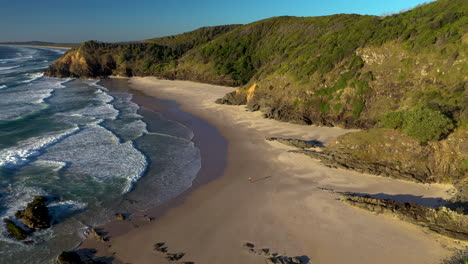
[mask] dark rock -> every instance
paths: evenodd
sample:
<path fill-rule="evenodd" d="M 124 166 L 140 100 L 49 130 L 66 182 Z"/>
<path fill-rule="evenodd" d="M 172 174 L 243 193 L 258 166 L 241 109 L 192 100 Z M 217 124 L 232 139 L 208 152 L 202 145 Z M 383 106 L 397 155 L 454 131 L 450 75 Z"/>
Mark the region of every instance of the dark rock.
<path fill-rule="evenodd" d="M 40 196 L 36 196 L 32 202 L 28 204 L 26 209 L 18 211 L 15 215 L 16 218 L 20 220 L 28 227 L 36 230 L 40 230 L 45 229 L 50 227 L 51 217 L 50 217 L 48 209 L 46 205 L 47 198 Z"/>
<path fill-rule="evenodd" d="M 259 104 L 248 104 L 247 107 L 248 110 L 252 112 L 254 112 L 260 110 L 260 108 L 261 108 Z"/>
<path fill-rule="evenodd" d="M 125 219 L 128 217 L 125 217 L 127 216 L 121 213 L 116 213 L 115 215 L 115 219 L 121 221 L 127 220 Z"/>
<path fill-rule="evenodd" d="M 219 104 L 234 105 L 243 105 L 247 103 L 247 100 L 245 95 L 241 93 L 235 91 L 225 95 L 224 97 L 216 100 L 215 103 Z"/>
<path fill-rule="evenodd" d="M 255 245 L 249 242 L 247 242 L 243 244 L 243 247 L 248 249 L 252 249 L 256 246 Z"/>
<path fill-rule="evenodd" d="M 160 243 L 156 243 L 154 246 L 153 250 L 163 253 L 167 253 L 168 252 L 168 248 L 166 246 L 165 248 L 165 243 L 161 242 Z"/>
<path fill-rule="evenodd" d="M 6 229 L 9 236 L 17 239 L 18 240 L 25 240 L 27 237 L 29 233 L 29 232 L 23 229 L 17 225 L 12 221 L 7 219 L 4 219 L 4 223 L 6 224 Z"/>
<path fill-rule="evenodd" d="M 468 215 L 459 214 L 445 207 L 441 207 L 437 209 L 427 207 L 412 203 L 403 203 L 392 200 L 372 198 L 368 196 L 361 196 L 350 194 L 341 194 L 345 203 L 370 211 L 383 214 L 389 214 L 397 217 L 402 220 L 410 222 L 427 228 L 443 235 L 457 239 L 468 241 Z"/>
<path fill-rule="evenodd" d="M 183 253 L 177 253 L 173 254 L 167 254 L 166 260 L 167 258 L 170 261 L 177 261 L 183 258 L 186 255 Z"/>
<path fill-rule="evenodd" d="M 83 264 L 79 255 L 75 252 L 68 252 L 64 251 L 59 255 L 56 263 L 59 264 Z"/>
<path fill-rule="evenodd" d="M 309 141 L 297 139 L 280 138 L 274 137 L 268 137 L 270 138 L 266 138 L 266 140 L 271 141 L 276 141 L 286 145 L 302 149 L 316 148 L 320 148 L 324 147 L 323 143 L 317 140 L 309 140 Z"/>
<path fill-rule="evenodd" d="M 291 258 L 291 262 L 293 263 L 300 264 L 303 262 L 301 260 L 295 257 Z"/>
<path fill-rule="evenodd" d="M 103 242 L 107 242 L 108 240 L 98 229 L 94 228 L 92 228 L 90 234 L 95 238 Z"/>

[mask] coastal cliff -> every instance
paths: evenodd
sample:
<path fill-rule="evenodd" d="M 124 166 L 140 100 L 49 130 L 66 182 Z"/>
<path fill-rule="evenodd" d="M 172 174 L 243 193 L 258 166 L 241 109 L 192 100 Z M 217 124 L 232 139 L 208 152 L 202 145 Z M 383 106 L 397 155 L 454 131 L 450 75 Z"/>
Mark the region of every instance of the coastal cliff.
<path fill-rule="evenodd" d="M 468 106 L 468 7 L 465 0 L 439 0 L 402 13 L 384 17 L 340 14 L 320 17 L 276 17 L 244 25 L 233 25 L 205 28 L 179 35 L 148 40 L 137 43 L 115 44 L 88 42 L 68 52 L 45 71 L 46 75 L 58 77 L 102 78 L 111 75 L 134 76 L 156 76 L 160 78 L 188 80 L 230 86 L 240 86 L 237 90 L 217 100 L 220 104 L 245 105 L 252 111 L 262 111 L 265 117 L 293 123 L 368 129 L 361 132 L 347 134 L 339 138 L 322 152 L 305 152 L 329 165 L 419 182 L 454 182 L 461 191 L 459 195 L 461 201 L 467 201 L 468 148 L 467 144 Z"/>
<path fill-rule="evenodd" d="M 227 26 L 206 27 L 190 32 L 174 36 L 151 39 L 141 42 L 120 44 L 102 43 L 91 41 L 86 42 L 76 48 L 69 51 L 61 58 L 53 63 L 45 72 L 46 75 L 56 77 L 97 78 L 104 78 L 111 75 L 128 76 L 155 76 L 166 79 L 184 79 L 224 85 L 234 85 L 233 81 L 222 76 L 218 76 L 215 78 L 210 78 L 194 71 L 177 69 L 177 60 L 189 51 L 199 46 L 211 41 L 217 37 L 240 26 L 238 25 L 225 25 Z"/>
<path fill-rule="evenodd" d="M 101 78 L 111 75 L 134 76 L 155 76 L 166 79 L 178 79 L 241 87 L 237 90 L 217 102 L 236 105 L 245 104 L 252 110 L 260 110 L 269 118 L 299 123 L 356 128 L 370 128 L 376 125 L 380 116 L 389 112 L 410 107 L 420 103 L 437 105 L 441 111 L 459 121 L 467 120 L 465 108 L 467 95 L 466 86 L 468 73 L 467 54 L 468 40 L 467 27 L 468 23 L 467 8 L 462 0 L 440 0 L 403 13 L 385 17 L 353 15 L 344 14 L 320 17 L 276 17 L 244 25 L 233 25 L 205 28 L 179 35 L 148 40 L 137 43 L 109 44 L 90 41 L 71 51 L 52 64 L 46 72 L 48 76 L 69 77 Z"/>

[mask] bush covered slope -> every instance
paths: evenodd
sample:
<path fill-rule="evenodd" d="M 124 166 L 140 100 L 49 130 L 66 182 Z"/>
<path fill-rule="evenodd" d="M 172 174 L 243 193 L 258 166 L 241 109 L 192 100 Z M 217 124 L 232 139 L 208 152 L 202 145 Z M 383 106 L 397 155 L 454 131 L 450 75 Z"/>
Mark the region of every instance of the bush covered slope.
<path fill-rule="evenodd" d="M 467 113 L 461 107 L 467 104 L 466 79 L 468 68 L 466 59 L 468 43 L 468 21 L 466 1 L 442 0 L 400 14 L 382 18 L 370 16 L 342 15 L 314 18 L 281 17 L 258 22 L 239 28 L 200 48 L 200 52 L 187 54 L 181 61 L 189 65 L 204 62 L 214 65 L 208 69 L 219 74 L 231 73 L 232 78 L 242 85 L 248 79 L 248 84 L 235 93 L 225 98 L 224 102 L 234 104 L 245 103 L 265 110 L 268 116 L 278 119 L 327 125 L 339 125 L 349 127 L 372 127 L 382 114 L 418 104 L 435 104 L 458 121 L 466 120 Z M 249 89 L 255 83 L 255 88 Z"/>
<path fill-rule="evenodd" d="M 156 76 L 161 78 L 189 80 L 241 87 L 217 101 L 226 104 L 246 104 L 249 109 L 263 111 L 266 117 L 298 123 L 373 129 L 341 136 L 322 153 L 312 155 L 341 167 L 421 182 L 454 182 L 460 190 L 460 200 L 468 201 L 468 109 L 468 79 L 468 6 L 466 0 L 439 0 L 402 13 L 384 17 L 340 14 L 320 17 L 276 17 L 244 25 L 233 25 L 203 28 L 188 33 L 127 44 L 111 44 L 88 42 L 69 52 L 51 65 L 45 74 L 61 77 L 104 77 L 110 75 L 139 76 Z"/>
<path fill-rule="evenodd" d="M 174 69 L 177 67 L 177 60 L 181 57 L 188 51 L 206 43 L 221 35 L 234 29 L 240 25 L 229 25 L 225 26 L 207 27 L 190 32 L 174 36 L 151 39 L 142 42 L 114 44 L 91 41 L 85 42 L 77 48 L 68 52 L 61 58 L 53 63 L 45 73 L 50 76 L 65 77 L 102 78 L 111 75 L 134 76 L 156 76 L 164 78 L 172 79 L 176 78 Z"/>
<path fill-rule="evenodd" d="M 68 53 L 49 68 L 46 73 L 51 76 L 102 77 L 112 74 L 131 76 L 156 76 L 169 79 L 183 79 L 242 87 L 218 102 L 232 104 L 247 104 L 251 109 L 264 111 L 267 117 L 300 123 L 352 127 L 373 127 L 384 114 L 420 105 L 428 105 L 452 119 L 455 125 L 466 122 L 468 114 L 463 106 L 467 104 L 467 82 L 468 16 L 466 0 L 440 0 L 403 13 L 385 17 L 353 15 L 338 15 L 319 17 L 276 17 L 241 26 L 235 25 L 203 28 L 189 33 L 128 44 L 109 44 L 89 42 Z"/>

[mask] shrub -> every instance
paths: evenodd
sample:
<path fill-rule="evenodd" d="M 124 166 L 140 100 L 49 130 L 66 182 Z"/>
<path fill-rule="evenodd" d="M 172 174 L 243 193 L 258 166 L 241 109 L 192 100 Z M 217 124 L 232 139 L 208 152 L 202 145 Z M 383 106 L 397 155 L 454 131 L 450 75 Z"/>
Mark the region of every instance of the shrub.
<path fill-rule="evenodd" d="M 419 105 L 407 110 L 388 113 L 381 116 L 380 121 L 382 125 L 388 128 L 397 129 L 401 131 L 408 136 L 415 138 L 422 142 L 439 140 L 450 132 L 454 127 L 453 121 L 438 110 L 431 109 L 426 105 Z"/>
<path fill-rule="evenodd" d="M 381 116 L 379 120 L 382 125 L 387 128 L 396 129 L 398 129 L 402 127 L 403 126 L 404 118 L 404 113 L 401 111 L 397 111 L 393 112 L 387 113 Z"/>
<path fill-rule="evenodd" d="M 452 120 L 450 119 L 439 111 L 433 110 L 423 105 L 414 107 L 412 111 L 408 111 L 405 115 L 404 127 L 402 129 L 403 132 L 409 136 L 413 137 L 423 142 L 434 140 L 439 140 L 443 136 L 449 133 L 454 127 Z"/>

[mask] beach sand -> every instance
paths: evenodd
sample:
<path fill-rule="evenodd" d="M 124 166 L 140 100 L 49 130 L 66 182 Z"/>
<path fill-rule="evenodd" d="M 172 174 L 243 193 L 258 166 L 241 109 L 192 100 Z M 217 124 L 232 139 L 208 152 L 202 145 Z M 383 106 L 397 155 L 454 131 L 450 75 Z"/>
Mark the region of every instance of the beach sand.
<path fill-rule="evenodd" d="M 266 257 L 249 252 L 241 246 L 245 241 L 255 244 L 257 249 L 266 248 L 273 252 L 293 257 L 300 256 L 311 263 L 330 264 L 398 263 L 425 264 L 438 263 L 451 254 L 461 243 L 389 216 L 379 215 L 348 206 L 339 200 L 337 194 L 329 190 L 375 194 L 380 197 L 392 196 L 396 199 L 436 205 L 439 199 L 448 199 L 450 185 L 433 184 L 419 184 L 325 167 L 319 162 L 300 154 L 287 152 L 290 148 L 279 143 L 266 141 L 265 137 L 282 137 L 318 140 L 326 144 L 338 136 L 353 131 L 339 128 L 334 128 L 296 125 L 263 118 L 261 112 L 247 112 L 244 106 L 217 105 L 214 101 L 234 89 L 225 87 L 181 81 L 169 81 L 147 77 L 129 79 L 131 88 L 153 97 L 176 101 L 182 110 L 191 115 L 176 117 L 196 127 L 194 140 L 202 151 L 202 168 L 192 188 L 183 195 L 159 207 L 137 214 L 129 221 L 114 221 L 103 227 L 110 233 L 110 241 L 104 245 L 87 238 L 81 248 L 98 247 L 97 256 L 112 256 L 116 263 L 147 264 L 152 263 L 168 263 L 164 256 L 153 250 L 153 245 L 158 242 L 165 242 L 170 253 L 186 253 L 182 261 L 192 261 L 197 264 L 264 263 Z M 156 217 L 154 222 L 146 222 L 142 220 L 143 213 Z M 203 122 L 207 122 L 217 129 L 203 129 Z M 189 116 L 195 116 L 198 122 Z M 145 104 L 141 98 L 140 104 Z"/>

